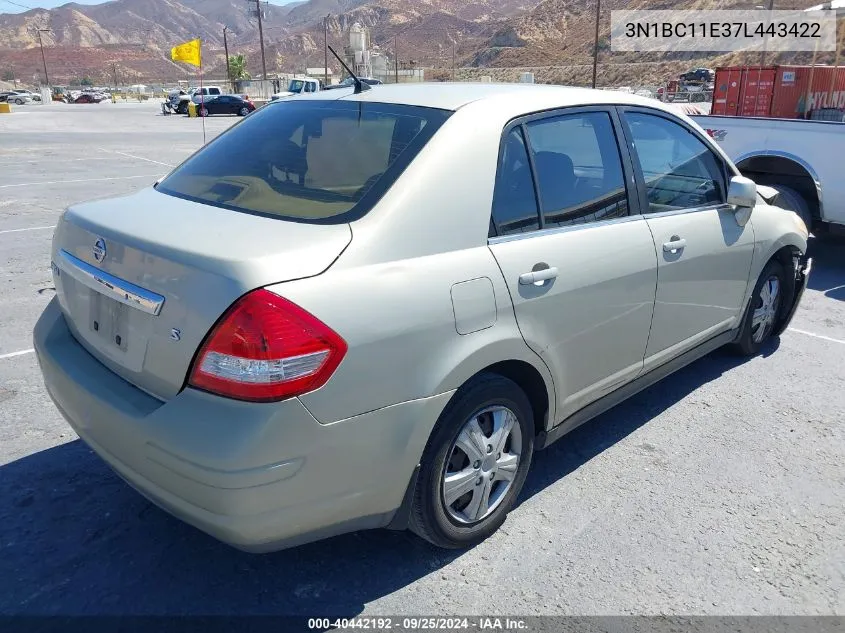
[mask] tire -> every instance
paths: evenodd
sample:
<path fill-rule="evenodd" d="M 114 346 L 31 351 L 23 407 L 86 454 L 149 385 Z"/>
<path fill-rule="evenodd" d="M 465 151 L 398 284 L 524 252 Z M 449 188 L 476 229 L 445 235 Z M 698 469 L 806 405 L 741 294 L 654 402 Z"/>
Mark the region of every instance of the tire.
<path fill-rule="evenodd" d="M 199 109 L 199 116 L 204 117 L 205 117 L 209 116 L 209 112 L 206 107 L 205 109 L 204 107 Z"/>
<path fill-rule="evenodd" d="M 413 498 L 409 526 L 418 535 L 439 547 L 454 549 L 472 546 L 487 538 L 503 524 L 523 485 L 530 466 L 534 444 L 534 428 L 532 407 L 525 393 L 512 381 L 496 374 L 482 373 L 459 389 L 439 418 L 422 458 Z M 492 431 L 501 423 L 512 419 L 513 424 L 508 434 L 498 435 L 505 440 L 495 447 L 496 437 Z M 444 491 L 446 473 L 451 471 L 455 492 L 449 500 Z M 475 444 L 466 432 L 473 423 L 484 436 L 474 435 L 479 442 Z M 465 451 L 460 446 L 471 447 Z"/>
<path fill-rule="evenodd" d="M 793 291 L 783 265 L 775 260 L 771 260 L 764 268 L 756 284 L 744 316 L 739 337 L 733 346 L 735 351 L 746 356 L 752 356 L 758 354 L 763 345 L 772 337 L 772 332 L 776 330 L 783 316 L 785 305 L 785 298 L 790 298 Z M 776 279 L 778 283 L 777 297 L 770 319 L 766 320 L 764 332 L 759 331 L 760 325 L 754 326 L 755 314 L 762 306 L 765 300 L 763 287 L 769 285 L 767 290 L 771 295 L 771 287 L 769 283 L 772 279 Z"/>
<path fill-rule="evenodd" d="M 242 116 L 247 116 L 250 112 L 250 110 L 246 107 L 242 107 L 239 111 L 239 115 Z"/>
<path fill-rule="evenodd" d="M 776 206 L 792 211 L 798 215 L 805 224 L 808 230 L 812 231 L 812 214 L 810 211 L 808 203 L 802 195 L 792 188 L 777 184 L 771 184 L 770 187 L 778 191 L 778 197 L 775 202 Z"/>
<path fill-rule="evenodd" d="M 20 105 L 24 105 L 24 100 L 20 99 L 16 99 L 15 102 L 15 104 Z"/>

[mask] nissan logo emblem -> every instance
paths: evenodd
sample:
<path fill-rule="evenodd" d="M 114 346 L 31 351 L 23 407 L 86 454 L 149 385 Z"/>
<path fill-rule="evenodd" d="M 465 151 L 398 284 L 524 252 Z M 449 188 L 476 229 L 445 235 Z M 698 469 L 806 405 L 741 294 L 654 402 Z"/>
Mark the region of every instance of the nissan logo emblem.
<path fill-rule="evenodd" d="M 97 262 L 101 262 L 105 259 L 107 252 L 105 241 L 101 238 L 98 238 L 94 244 L 92 248 L 93 257 Z"/>

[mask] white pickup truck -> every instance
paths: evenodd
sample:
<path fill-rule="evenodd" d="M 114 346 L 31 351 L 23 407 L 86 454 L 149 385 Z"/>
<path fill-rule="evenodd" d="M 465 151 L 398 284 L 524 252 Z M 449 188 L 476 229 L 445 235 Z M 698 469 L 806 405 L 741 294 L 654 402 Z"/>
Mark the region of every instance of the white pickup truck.
<path fill-rule="evenodd" d="M 286 91 L 277 92 L 271 96 L 271 100 L 276 100 L 289 97 L 300 94 L 317 92 L 326 88 L 319 79 L 308 77 L 301 77 L 290 80 Z"/>
<path fill-rule="evenodd" d="M 691 116 L 695 121 L 720 144 L 744 175 L 763 185 L 778 190 L 778 196 L 774 204 L 798 212 L 812 232 L 845 235 L 845 168 L 841 161 L 845 161 L 845 123 L 821 121 L 725 116 Z"/>

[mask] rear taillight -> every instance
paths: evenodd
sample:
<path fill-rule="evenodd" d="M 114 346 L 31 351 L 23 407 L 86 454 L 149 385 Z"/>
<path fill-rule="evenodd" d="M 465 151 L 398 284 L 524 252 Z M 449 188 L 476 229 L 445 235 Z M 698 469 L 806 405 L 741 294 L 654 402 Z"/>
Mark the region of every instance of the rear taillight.
<path fill-rule="evenodd" d="M 276 401 L 300 395 L 318 388 L 328 381 L 347 351 L 347 345 L 342 338 L 314 316 L 287 300 L 265 289 L 259 289 L 243 296 L 227 311 L 206 338 L 194 362 L 189 379 L 190 386 L 224 396 L 249 401 Z"/>

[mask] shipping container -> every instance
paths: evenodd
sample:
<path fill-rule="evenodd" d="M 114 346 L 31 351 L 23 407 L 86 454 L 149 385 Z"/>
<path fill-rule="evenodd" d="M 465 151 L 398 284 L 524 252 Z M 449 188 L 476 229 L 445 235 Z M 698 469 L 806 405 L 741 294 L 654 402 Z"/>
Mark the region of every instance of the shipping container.
<path fill-rule="evenodd" d="M 711 114 L 725 116 L 749 116 L 783 118 L 803 118 L 814 110 L 831 109 L 845 110 L 845 66 L 780 66 L 717 67 Z"/>

